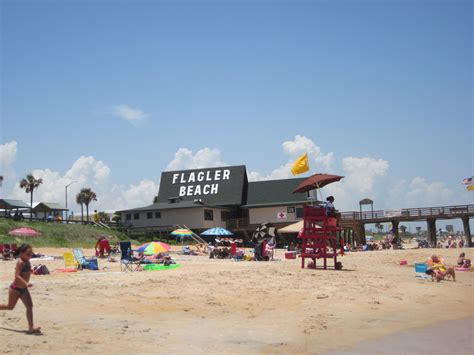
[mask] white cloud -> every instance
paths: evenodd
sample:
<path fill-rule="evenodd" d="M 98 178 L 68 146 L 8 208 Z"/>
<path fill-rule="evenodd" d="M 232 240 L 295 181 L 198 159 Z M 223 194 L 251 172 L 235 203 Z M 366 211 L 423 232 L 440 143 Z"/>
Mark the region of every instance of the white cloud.
<path fill-rule="evenodd" d="M 193 169 L 209 167 L 214 167 L 227 165 L 222 162 L 220 157 L 221 153 L 218 149 L 212 149 L 207 147 L 197 151 L 194 155 L 193 151 L 186 148 L 180 148 L 175 152 L 174 159 L 167 165 L 166 170 L 169 171 L 184 169 Z"/>
<path fill-rule="evenodd" d="M 43 184 L 34 192 L 34 201 L 55 202 L 65 205 L 65 186 L 76 180 L 76 182 L 70 185 L 68 189 L 68 206 L 70 210 L 80 211 L 79 207 L 75 201 L 75 197 L 81 188 L 86 187 L 90 187 L 97 195 L 98 201 L 91 204 L 90 209 L 113 211 L 127 208 L 140 207 L 146 205 L 151 204 L 154 196 L 158 191 L 159 186 L 150 180 L 142 180 L 137 185 L 132 184 L 128 186 L 112 183 L 110 177 L 111 170 L 105 163 L 92 156 L 80 156 L 73 164 L 69 170 L 64 174 L 48 169 L 36 169 L 31 172 L 37 178 L 43 179 Z M 16 184 L 13 188 L 10 197 L 24 200 L 28 200 L 26 193 Z"/>
<path fill-rule="evenodd" d="M 13 165 L 16 159 L 17 149 L 17 141 L 12 141 L 4 144 L 0 144 L 0 176 L 2 176 L 6 179 L 14 178 L 15 174 L 14 170 Z"/>
<path fill-rule="evenodd" d="M 283 152 L 289 157 L 287 163 L 275 169 L 269 174 L 266 175 L 258 172 L 252 171 L 248 173 L 249 181 L 283 179 L 292 177 L 291 168 L 296 158 L 307 152 L 308 154 L 309 164 L 312 171 L 316 169 L 319 171 L 324 172 L 330 171 L 334 158 L 333 153 L 323 154 L 320 147 L 315 144 L 310 138 L 300 135 L 296 135 L 294 139 L 290 141 L 286 141 L 282 143 Z"/>
<path fill-rule="evenodd" d="M 342 164 L 345 178 L 339 182 L 329 185 L 323 189 L 325 196 L 333 195 L 335 196 L 338 209 L 343 210 L 353 210 L 358 208 L 358 202 L 364 198 L 369 198 L 379 202 L 382 194 L 379 193 L 376 188 L 377 183 L 385 176 L 389 168 L 389 163 L 382 159 L 376 159 L 368 157 L 359 158 L 353 157 L 347 157 L 342 160 Z"/>
<path fill-rule="evenodd" d="M 427 182 L 425 178 L 421 177 L 415 177 L 409 182 L 402 180 L 391 188 L 388 194 L 387 205 L 399 208 L 420 207 L 439 206 L 453 204 L 453 201 L 458 201 L 455 203 L 463 203 L 464 201 L 463 196 L 456 196 L 456 193 L 441 182 Z M 467 203 L 467 197 L 465 202 Z"/>
<path fill-rule="evenodd" d="M 121 118 L 126 120 L 130 123 L 134 125 L 137 125 L 141 123 L 147 118 L 149 117 L 149 115 L 139 109 L 133 108 L 129 106 L 125 105 L 117 105 L 111 107 L 112 111 L 112 115 L 113 114 Z"/>

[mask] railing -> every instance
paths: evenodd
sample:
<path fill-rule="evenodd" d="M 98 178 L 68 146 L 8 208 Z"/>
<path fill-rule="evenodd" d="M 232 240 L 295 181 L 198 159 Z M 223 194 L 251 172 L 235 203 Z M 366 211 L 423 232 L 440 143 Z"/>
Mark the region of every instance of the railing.
<path fill-rule="evenodd" d="M 236 218 L 234 219 L 228 219 L 226 222 L 226 228 L 229 229 L 234 229 L 245 228 L 249 226 L 250 225 L 249 220 L 249 218 Z"/>
<path fill-rule="evenodd" d="M 341 221 L 356 221 L 379 220 L 401 219 L 405 218 L 410 219 L 416 219 L 418 218 L 423 219 L 429 217 L 448 217 L 446 218 L 460 217 L 464 215 L 474 215 L 474 205 L 459 205 L 455 206 L 432 207 L 418 208 L 414 208 L 397 210 L 397 212 L 380 210 L 375 211 L 351 212 L 341 212 Z"/>

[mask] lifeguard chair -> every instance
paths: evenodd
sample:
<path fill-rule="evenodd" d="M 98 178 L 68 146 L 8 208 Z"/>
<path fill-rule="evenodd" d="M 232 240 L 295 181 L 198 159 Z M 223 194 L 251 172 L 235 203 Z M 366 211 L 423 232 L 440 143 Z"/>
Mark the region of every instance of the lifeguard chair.
<path fill-rule="evenodd" d="M 336 219 L 327 216 L 325 207 L 318 207 L 304 206 L 304 223 L 303 230 L 299 237 L 302 239 L 301 250 L 301 267 L 305 268 L 305 259 L 308 258 L 312 259 L 314 268 L 316 268 L 316 260 L 322 258 L 324 269 L 327 269 L 327 259 L 331 257 L 334 261 L 334 268 L 337 269 L 337 244 L 338 232 L 342 231 L 342 228 L 338 228 L 336 224 Z"/>

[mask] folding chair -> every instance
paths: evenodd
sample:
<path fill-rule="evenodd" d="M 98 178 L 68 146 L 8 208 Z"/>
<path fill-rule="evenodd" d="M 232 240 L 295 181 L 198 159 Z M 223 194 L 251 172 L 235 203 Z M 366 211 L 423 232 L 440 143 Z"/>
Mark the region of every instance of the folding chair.
<path fill-rule="evenodd" d="M 140 268 L 142 263 L 140 259 L 136 259 L 133 257 L 133 253 L 131 247 L 131 242 L 120 242 L 121 262 L 121 271 L 138 271 Z"/>
<path fill-rule="evenodd" d="M 10 244 L 10 250 L 12 254 L 15 254 L 17 250 L 18 246 L 17 248 L 17 244 L 13 243 L 14 244 Z"/>
<path fill-rule="evenodd" d="M 69 252 L 67 252 L 63 254 L 64 259 L 66 268 L 71 266 L 75 268 L 79 267 L 78 266 L 78 264 L 75 259 L 73 253 Z"/>
<path fill-rule="evenodd" d="M 97 262 L 96 258 L 91 258 L 87 259 L 84 255 L 82 249 L 81 249 L 75 248 L 77 249 L 73 249 L 73 253 L 76 263 L 77 261 L 78 269 L 80 269 L 81 270 L 85 268 L 91 268 L 91 266 L 95 265 L 96 267 L 97 263 Z"/>

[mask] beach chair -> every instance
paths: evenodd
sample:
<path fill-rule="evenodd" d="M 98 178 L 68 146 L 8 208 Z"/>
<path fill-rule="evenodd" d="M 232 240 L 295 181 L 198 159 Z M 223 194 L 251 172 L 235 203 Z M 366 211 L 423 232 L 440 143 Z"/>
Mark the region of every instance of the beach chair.
<path fill-rule="evenodd" d="M 140 270 L 141 265 L 142 263 L 141 259 L 135 259 L 133 256 L 133 252 L 131 246 L 131 242 L 120 242 L 121 262 L 121 271 L 131 271 L 131 272 Z"/>
<path fill-rule="evenodd" d="M 72 267 L 77 268 L 78 266 L 78 264 L 75 259 L 73 253 L 69 252 L 67 252 L 63 254 L 64 259 L 65 263 L 65 267 Z"/>
<path fill-rule="evenodd" d="M 75 248 L 77 249 L 73 249 L 73 253 L 78 269 L 82 270 L 83 269 L 97 269 L 97 262 L 96 258 L 91 258 L 87 259 L 84 255 L 82 249 L 81 249 Z"/>

